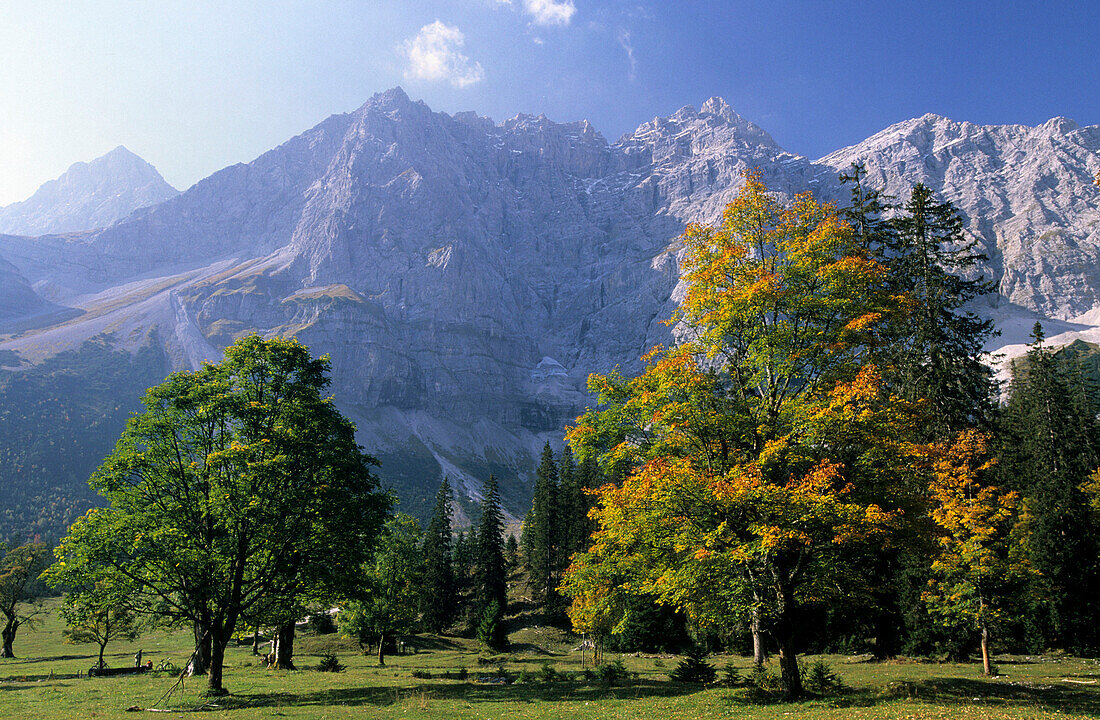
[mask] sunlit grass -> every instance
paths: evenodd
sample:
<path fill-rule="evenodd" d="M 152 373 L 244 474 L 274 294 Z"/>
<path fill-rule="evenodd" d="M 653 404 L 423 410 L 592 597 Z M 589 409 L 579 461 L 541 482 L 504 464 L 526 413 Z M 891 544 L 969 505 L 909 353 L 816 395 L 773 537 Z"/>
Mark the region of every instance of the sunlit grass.
<path fill-rule="evenodd" d="M 754 719 L 813 718 L 999 719 L 1100 717 L 1100 666 L 1093 661 L 1066 657 L 1000 658 L 1000 678 L 982 679 L 977 665 L 906 662 L 871 663 L 860 657 L 826 656 L 848 688 L 836 696 L 794 703 L 753 703 L 746 688 L 707 688 L 671 683 L 667 676 L 678 660 L 670 657 L 609 655 L 607 659 L 620 659 L 638 677 L 620 688 L 582 679 L 580 653 L 572 652 L 573 639 L 556 631 L 529 628 L 513 637 L 516 652 L 480 659 L 473 641 L 437 636 L 419 637 L 417 653 L 387 657 L 387 666 L 378 668 L 376 658 L 362 654 L 353 642 L 334 635 L 300 637 L 296 645 L 298 671 L 269 671 L 247 644 L 229 648 L 225 678 L 231 696 L 211 701 L 202 697 L 203 678 L 188 679 L 167 699 L 161 699 L 177 680 L 168 674 L 78 679 L 58 676 L 85 671 L 95 660 L 95 646 L 63 644 L 60 621 L 50 615 L 40 628 L 21 630 L 14 647 L 19 658 L 0 662 L 0 717 L 53 719 L 133 717 L 126 707 L 156 707 L 180 714 L 197 710 L 202 717 L 239 719 L 264 718 L 578 718 L 649 718 L 664 720 L 730 717 Z M 155 666 L 165 657 L 182 666 L 191 652 L 189 632 L 151 632 L 136 642 L 108 646 L 107 662 L 114 667 L 131 665 L 138 647 Z M 543 664 L 577 675 L 573 680 L 549 683 L 535 681 Z M 316 671 L 321 653 L 335 652 L 347 669 L 337 674 Z M 748 657 L 710 657 L 720 671 L 728 662 L 745 675 L 751 663 Z M 500 665 L 514 680 L 526 672 L 528 683 L 491 684 L 487 681 Z M 448 679 L 457 677 L 460 668 L 467 668 L 468 680 Z"/>

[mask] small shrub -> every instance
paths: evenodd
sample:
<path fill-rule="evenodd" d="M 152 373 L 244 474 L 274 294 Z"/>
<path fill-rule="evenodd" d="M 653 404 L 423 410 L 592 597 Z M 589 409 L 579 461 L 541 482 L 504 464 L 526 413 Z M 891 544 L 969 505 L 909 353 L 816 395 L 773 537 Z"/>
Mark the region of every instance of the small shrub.
<path fill-rule="evenodd" d="M 679 662 L 677 667 L 668 675 L 674 682 L 707 684 L 715 682 L 717 674 L 716 669 L 704 660 L 706 653 L 700 648 L 693 648 L 687 652 L 685 659 Z"/>
<path fill-rule="evenodd" d="M 431 672 L 424 670 L 417 669 L 412 671 L 412 677 L 418 679 L 431 679 L 432 677 Z"/>
<path fill-rule="evenodd" d="M 595 681 L 597 678 L 596 673 L 591 669 L 587 668 L 583 670 L 582 675 L 583 680 L 590 683 Z"/>
<path fill-rule="evenodd" d="M 628 679 L 631 675 L 621 660 L 610 661 L 602 664 L 596 668 L 595 675 L 603 685 L 610 686 L 620 683 Z"/>
<path fill-rule="evenodd" d="M 840 689 L 843 685 L 839 675 L 822 659 L 818 659 L 811 666 L 809 670 L 803 673 L 805 687 L 812 692 L 819 695 L 825 695 Z"/>
<path fill-rule="evenodd" d="M 764 700 L 778 695 L 783 692 L 782 682 L 779 676 L 769 670 L 764 663 L 755 663 L 747 679 L 750 690 L 750 698 L 757 700 Z"/>
<path fill-rule="evenodd" d="M 337 673 L 345 670 L 345 666 L 340 663 L 336 655 L 332 653 L 322 655 L 317 669 L 322 672 L 332 672 Z"/>
<path fill-rule="evenodd" d="M 656 658 L 653 663 L 654 667 L 659 669 L 665 667 L 665 661 L 661 658 Z"/>
<path fill-rule="evenodd" d="M 544 683 L 552 683 L 558 680 L 559 678 L 558 672 L 548 663 L 544 663 L 539 670 L 539 680 Z"/>
<path fill-rule="evenodd" d="M 739 685 L 742 680 L 739 672 L 731 663 L 727 662 L 724 667 L 723 672 L 723 684 L 729 687 L 733 687 Z"/>
<path fill-rule="evenodd" d="M 466 667 L 463 667 L 458 670 L 457 675 L 457 679 L 462 680 L 466 680 L 468 677 L 468 671 Z"/>
<path fill-rule="evenodd" d="M 521 670 L 515 680 L 515 684 L 529 684 L 535 681 L 535 675 L 525 669 Z"/>

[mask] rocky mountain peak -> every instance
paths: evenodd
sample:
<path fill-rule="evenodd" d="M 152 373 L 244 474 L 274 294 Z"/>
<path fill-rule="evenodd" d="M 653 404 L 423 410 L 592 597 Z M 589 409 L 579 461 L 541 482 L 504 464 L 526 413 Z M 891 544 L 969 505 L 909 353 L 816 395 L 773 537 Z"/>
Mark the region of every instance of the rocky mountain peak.
<path fill-rule="evenodd" d="M 21 235 L 38 235 L 75 232 L 108 226 L 141 208 L 156 204 L 180 194 L 160 176 L 154 167 L 121 145 L 91 162 L 76 162 L 61 176 L 42 185 L 29 199 L 0 208 L 0 232 Z"/>

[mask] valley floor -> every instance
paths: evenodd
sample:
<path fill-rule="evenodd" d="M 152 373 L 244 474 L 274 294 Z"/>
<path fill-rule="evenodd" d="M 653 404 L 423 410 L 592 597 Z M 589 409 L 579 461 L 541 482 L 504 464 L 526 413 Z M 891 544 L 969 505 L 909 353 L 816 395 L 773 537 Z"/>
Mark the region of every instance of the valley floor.
<path fill-rule="evenodd" d="M 473 641 L 436 636 L 418 636 L 415 653 L 388 657 L 386 667 L 378 667 L 376 657 L 363 655 L 353 643 L 334 635 L 300 637 L 296 645 L 298 671 L 268 671 L 247 645 L 229 648 L 225 677 L 230 696 L 209 701 L 202 697 L 203 678 L 190 679 L 166 700 L 162 698 L 175 682 L 175 675 L 167 673 L 101 678 L 74 677 L 95 662 L 94 646 L 63 644 L 60 621 L 51 615 L 39 628 L 21 630 L 15 645 L 17 660 L 0 660 L 0 717 L 42 719 L 135 717 L 126 708 L 159 708 L 179 717 L 192 713 L 208 718 L 446 718 L 629 718 L 670 720 L 736 717 L 749 719 L 810 718 L 1002 719 L 1100 717 L 1100 665 L 1097 661 L 1067 657 L 999 657 L 1000 677 L 982 679 L 979 666 L 905 661 L 870 663 L 863 657 L 825 656 L 846 687 L 839 694 L 795 703 L 753 703 L 745 687 L 704 687 L 670 682 L 668 675 L 679 659 L 671 656 L 607 654 L 608 661 L 620 659 L 634 676 L 613 687 L 583 679 L 580 653 L 572 651 L 575 642 L 557 631 L 528 628 L 514 635 L 512 653 L 481 660 Z M 116 668 L 130 665 L 139 646 L 156 667 L 166 658 L 181 665 L 190 653 L 187 632 L 152 633 L 133 643 L 108 646 L 107 664 Z M 347 668 L 341 673 L 323 673 L 316 669 L 321 654 L 333 652 Z M 745 676 L 751 663 L 749 657 L 710 657 L 721 673 L 727 662 Z M 566 681 L 544 682 L 546 665 L 575 677 Z M 504 685 L 496 680 L 501 666 L 511 681 Z"/>

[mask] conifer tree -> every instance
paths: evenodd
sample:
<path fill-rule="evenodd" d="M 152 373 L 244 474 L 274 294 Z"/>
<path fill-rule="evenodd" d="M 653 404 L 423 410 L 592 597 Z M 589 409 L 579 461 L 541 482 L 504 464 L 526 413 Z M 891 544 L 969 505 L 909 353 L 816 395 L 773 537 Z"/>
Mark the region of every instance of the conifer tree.
<path fill-rule="evenodd" d="M 503 615 L 506 607 L 506 572 L 503 551 L 503 515 L 501 510 L 498 481 L 491 474 L 484 488 L 484 495 L 481 505 L 481 516 L 477 528 L 474 549 L 474 616 L 480 620 L 484 615 L 486 608 L 490 607 L 494 602 L 498 604 Z"/>
<path fill-rule="evenodd" d="M 437 492 L 435 507 L 424 538 L 423 551 L 424 563 L 423 624 L 432 632 L 441 632 L 453 619 L 457 603 L 452 554 L 451 506 L 453 493 L 448 479 L 445 475 Z"/>
<path fill-rule="evenodd" d="M 961 308 L 980 295 L 994 292 L 993 284 L 981 277 L 972 277 L 985 257 L 976 248 L 976 242 L 964 236 L 961 216 L 951 203 L 937 201 L 931 189 L 918 182 L 899 216 L 891 220 L 895 235 L 886 237 L 887 282 L 892 292 L 908 295 L 908 304 L 889 326 L 890 337 L 884 352 L 887 379 L 903 399 L 924 401 L 926 410 L 925 440 L 941 439 L 974 425 L 987 425 L 993 415 L 995 385 L 992 372 L 982 359 L 984 342 L 993 335 L 993 323 Z"/>
<path fill-rule="evenodd" d="M 1038 608 L 1030 614 L 1033 619 L 1048 619 L 1038 627 L 1046 642 L 1079 652 L 1096 646 L 1092 603 L 1097 585 L 1097 555 L 1096 528 L 1090 516 L 1088 499 L 1081 488 L 1100 462 L 1100 426 L 1097 421 L 1097 407 L 1090 400 L 1086 381 L 1079 366 L 1045 346 L 1042 325 L 1036 323 L 1029 352 L 1023 362 L 1016 362 L 1002 424 L 1001 449 L 1003 483 L 1024 494 L 1028 555 L 1039 576 L 1040 593 L 1046 612 Z"/>
<path fill-rule="evenodd" d="M 528 520 L 524 528 L 525 536 L 529 536 L 528 545 L 529 554 L 530 580 L 536 598 L 541 602 L 544 612 L 552 614 L 557 598 L 555 578 L 558 574 L 558 558 L 557 537 L 560 526 L 558 514 L 558 472 L 551 446 L 547 442 L 543 450 L 541 460 L 536 472 L 536 480 L 532 505 Z"/>

